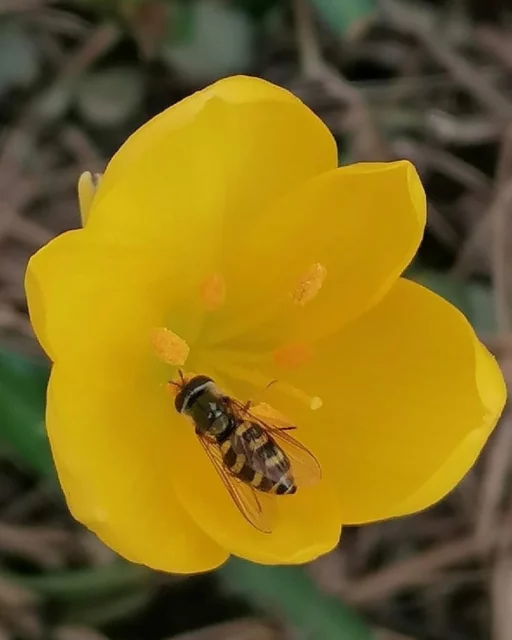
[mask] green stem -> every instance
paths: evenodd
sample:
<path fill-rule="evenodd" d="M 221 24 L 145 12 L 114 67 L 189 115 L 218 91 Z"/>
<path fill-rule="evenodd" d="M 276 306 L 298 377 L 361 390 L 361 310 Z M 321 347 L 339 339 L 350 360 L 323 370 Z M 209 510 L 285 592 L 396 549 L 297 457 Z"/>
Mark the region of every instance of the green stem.
<path fill-rule="evenodd" d="M 118 621 L 125 621 L 147 607 L 154 593 L 149 589 L 139 589 L 125 593 L 119 593 L 112 597 L 83 601 L 69 605 L 65 610 L 63 617 L 65 622 L 69 624 L 85 624 L 96 627 L 106 625 Z"/>
<path fill-rule="evenodd" d="M 133 587 L 147 583 L 152 574 L 149 570 L 142 566 L 119 562 L 109 566 L 63 572 L 48 573 L 37 576 L 26 576 L 5 572 L 0 572 L 0 580 L 6 580 L 39 593 L 44 596 L 69 600 L 105 596 L 123 590 L 128 590 Z"/>
<path fill-rule="evenodd" d="M 306 636 L 321 640 L 374 640 L 374 634 L 366 622 L 353 610 L 345 605 L 337 598 L 321 593 L 303 567 L 275 567 L 256 565 L 233 557 L 218 572 L 226 584 L 245 597 L 259 609 L 279 614 L 288 620 L 296 627 L 302 630 Z"/>

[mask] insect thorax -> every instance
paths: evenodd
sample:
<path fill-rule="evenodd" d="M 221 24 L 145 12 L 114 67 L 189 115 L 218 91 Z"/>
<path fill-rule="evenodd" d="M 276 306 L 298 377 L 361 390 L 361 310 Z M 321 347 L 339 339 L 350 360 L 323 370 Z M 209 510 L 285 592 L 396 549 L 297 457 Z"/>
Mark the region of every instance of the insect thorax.
<path fill-rule="evenodd" d="M 221 397 L 214 387 L 205 389 L 186 410 L 187 415 L 191 417 L 195 425 L 196 431 L 199 435 L 208 435 L 219 440 L 229 436 L 235 427 L 233 417 L 227 412 Z"/>

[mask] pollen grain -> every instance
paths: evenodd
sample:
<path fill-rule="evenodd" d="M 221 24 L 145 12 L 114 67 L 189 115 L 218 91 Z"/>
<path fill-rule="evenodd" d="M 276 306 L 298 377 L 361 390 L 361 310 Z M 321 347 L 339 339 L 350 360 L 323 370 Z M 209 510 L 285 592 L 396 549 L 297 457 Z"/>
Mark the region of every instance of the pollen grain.
<path fill-rule="evenodd" d="M 315 263 L 310 265 L 304 274 L 300 277 L 291 293 L 292 302 L 300 306 L 304 306 L 316 297 L 324 283 L 327 273 L 325 266 L 319 263 Z"/>

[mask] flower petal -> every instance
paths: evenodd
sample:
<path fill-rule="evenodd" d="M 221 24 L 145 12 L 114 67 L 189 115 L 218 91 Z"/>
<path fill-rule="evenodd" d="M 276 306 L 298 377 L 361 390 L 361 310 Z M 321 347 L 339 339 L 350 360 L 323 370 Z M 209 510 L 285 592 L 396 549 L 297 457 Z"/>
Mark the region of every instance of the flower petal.
<path fill-rule="evenodd" d="M 329 551 L 336 546 L 340 535 L 340 517 L 336 502 L 336 496 L 327 478 L 323 478 L 316 486 L 300 490 L 294 495 L 273 497 L 277 503 L 278 515 L 276 526 L 270 534 L 260 532 L 245 520 L 238 510 L 198 440 L 190 423 L 183 416 L 181 429 L 175 431 L 176 438 L 171 467 L 178 496 L 197 524 L 221 546 L 238 556 L 265 564 L 291 564 L 307 562 Z"/>
<path fill-rule="evenodd" d="M 149 385 L 134 387 L 130 383 L 109 388 L 83 376 L 71 376 L 57 365 L 52 370 L 48 394 L 47 427 L 59 477 L 71 511 L 75 517 L 93 531 L 108 545 L 128 559 L 165 571 L 185 573 L 209 570 L 221 564 L 227 557 L 227 553 L 211 540 L 193 521 L 176 497 L 169 468 L 170 452 L 173 441 L 171 434 L 178 416 L 172 407 L 162 403 L 160 390 Z"/>
<path fill-rule="evenodd" d="M 148 358 L 154 358 L 150 345 L 150 329 L 159 326 L 169 326 L 185 340 L 192 340 L 201 320 L 201 311 L 189 300 L 190 280 L 194 275 L 193 269 L 177 278 L 176 271 L 179 267 L 162 257 L 158 258 L 149 248 L 127 249 L 117 244 L 97 242 L 86 229 L 64 233 L 38 251 L 29 261 L 25 283 L 31 321 L 40 343 L 52 360 L 74 364 L 83 368 L 88 362 L 96 375 L 117 376 L 121 370 L 125 375 L 128 369 L 141 368 Z"/>
<path fill-rule="evenodd" d="M 108 165 L 90 212 L 88 227 L 99 234 L 115 236 L 117 240 L 132 243 L 153 242 L 186 267 L 188 248 L 199 244 L 206 255 L 222 244 L 222 231 L 230 223 L 241 232 L 244 221 L 263 208 L 269 201 L 310 177 L 335 167 L 337 163 L 336 145 L 326 126 L 292 94 L 260 79 L 245 77 L 232 77 L 220 81 L 178 103 L 149 122 L 128 139 Z"/>
<path fill-rule="evenodd" d="M 389 289 L 413 257 L 421 240 L 425 223 L 425 195 L 414 167 L 407 161 L 361 164 L 340 168 L 312 179 L 273 204 L 246 232 L 237 249 L 225 255 L 227 278 L 227 304 L 212 320 L 209 335 L 210 344 L 222 344 L 236 337 L 246 337 L 249 343 L 252 329 L 257 328 L 259 336 L 273 332 L 276 339 L 291 341 L 313 340 L 338 330 L 375 304 Z"/>
<path fill-rule="evenodd" d="M 324 406 L 316 412 L 297 409 L 298 420 L 324 458 L 331 473 L 336 476 L 343 522 L 353 524 L 396 516 L 425 508 L 443 497 L 468 471 L 496 423 L 504 406 L 506 391 L 499 367 L 478 340 L 468 322 L 456 308 L 435 294 L 412 282 L 400 279 L 380 304 L 336 336 L 324 342 L 314 363 L 290 374 L 288 381 L 319 395 Z"/>

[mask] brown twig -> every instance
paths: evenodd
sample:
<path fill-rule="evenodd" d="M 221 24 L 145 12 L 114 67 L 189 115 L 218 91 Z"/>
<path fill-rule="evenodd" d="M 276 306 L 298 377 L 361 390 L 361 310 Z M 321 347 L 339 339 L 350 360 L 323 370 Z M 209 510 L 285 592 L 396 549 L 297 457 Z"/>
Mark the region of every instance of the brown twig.
<path fill-rule="evenodd" d="M 379 4 L 386 20 L 400 31 L 413 35 L 425 48 L 433 59 L 449 71 L 457 83 L 467 89 L 470 94 L 484 107 L 501 120 L 507 122 L 512 120 L 512 102 L 488 80 L 481 73 L 479 69 L 471 64 L 468 59 L 459 53 L 445 41 L 439 33 L 435 33 L 415 20 L 413 13 L 408 10 L 405 4 L 394 0 L 379 0 Z"/>
<path fill-rule="evenodd" d="M 444 245 L 453 249 L 459 246 L 460 240 L 458 234 L 450 223 L 437 207 L 431 204 L 433 203 L 428 203 L 428 208 L 427 223 L 429 228 L 434 232 L 437 237 Z"/>
<path fill-rule="evenodd" d="M 389 597 L 393 594 L 407 588 L 429 583 L 435 575 L 455 565 L 478 558 L 495 546 L 510 544 L 512 537 L 509 517 L 505 517 L 489 534 L 484 543 L 476 536 L 472 535 L 442 544 L 405 560 L 398 561 L 363 578 L 354 581 L 349 584 L 344 596 L 350 603 L 361 604 L 378 601 L 383 597 Z"/>
<path fill-rule="evenodd" d="M 6 555 L 26 558 L 44 567 L 61 567 L 64 563 L 64 557 L 71 538 L 71 532 L 61 529 L 46 527 L 24 527 L 0 522 L 0 552 Z"/>
<path fill-rule="evenodd" d="M 50 0 L 2 0 L 2 3 L 0 5 L 0 15 L 5 13 L 9 13 L 31 11 L 35 9 L 38 9 L 48 4 Z"/>
<path fill-rule="evenodd" d="M 493 640 L 512 640 L 512 627 L 510 624 L 510 613 L 512 605 L 512 557 L 507 553 L 499 553 L 494 563 L 490 585 L 491 589 L 491 605 L 492 633 Z"/>
<path fill-rule="evenodd" d="M 68 58 L 49 88 L 47 89 L 27 106 L 21 115 L 16 126 L 7 134 L 0 151 L 0 175 L 4 175 L 4 183 L 9 180 L 12 173 L 12 166 L 18 164 L 17 159 L 20 155 L 20 149 L 24 157 L 28 156 L 31 146 L 35 144 L 40 133 L 44 126 L 53 115 L 52 109 L 48 107 L 65 86 L 73 82 L 91 66 L 93 62 L 110 50 L 120 37 L 120 29 L 112 23 L 104 23 L 96 28 L 90 35 Z"/>
<path fill-rule="evenodd" d="M 480 488 L 480 495 L 476 512 L 476 522 L 475 535 L 482 545 L 489 547 L 493 532 L 499 519 L 501 505 L 507 485 L 506 478 L 509 472 L 512 455 L 512 422 L 509 414 L 501 422 L 487 452 L 487 456 L 485 461 L 483 477 Z"/>
<path fill-rule="evenodd" d="M 354 135 L 353 144 L 353 152 L 354 160 L 376 160 L 389 158 L 389 151 L 378 130 L 362 95 L 360 91 L 343 77 L 341 73 L 331 67 L 323 58 L 312 12 L 308 0 L 294 0 L 293 5 L 295 20 L 297 42 L 301 65 L 301 72 L 306 79 L 322 83 L 329 93 L 348 108 L 344 128 L 351 131 Z"/>
<path fill-rule="evenodd" d="M 489 211 L 492 228 L 492 249 L 491 256 L 492 272 L 496 303 L 496 311 L 498 326 L 501 331 L 508 332 L 512 331 L 512 291 L 510 291 L 510 245 L 509 241 L 510 233 L 510 222 L 512 207 L 512 177 L 509 183 L 498 193 Z"/>
<path fill-rule="evenodd" d="M 510 278 L 510 252 L 512 248 L 510 242 L 512 211 L 512 125 L 507 130 L 502 143 L 496 174 L 496 195 L 488 214 L 491 223 L 492 239 L 491 245 L 492 247 L 491 260 L 493 281 L 496 294 L 496 311 L 499 330 L 507 333 L 512 330 L 512 290 Z"/>
<path fill-rule="evenodd" d="M 505 33 L 491 26 L 483 26 L 475 30 L 475 40 L 488 52 L 492 55 L 500 62 L 506 66 L 512 69 L 512 49 L 510 45 L 510 33 Z"/>
<path fill-rule="evenodd" d="M 470 115 L 463 117 L 449 113 L 440 109 L 432 109 L 427 113 L 425 124 L 427 131 L 432 134 L 435 138 L 445 144 L 474 145 L 486 143 L 496 140 L 503 130 L 503 126 L 499 121 L 495 121 L 489 114 L 482 114 Z"/>
<path fill-rule="evenodd" d="M 86 627 L 71 625 L 63 625 L 55 629 L 52 636 L 52 640 L 108 640 L 107 637 L 95 630 Z"/>
<path fill-rule="evenodd" d="M 195 631 L 173 636 L 173 640 L 276 640 L 282 638 L 282 634 L 267 624 L 255 619 L 246 619 L 232 622 L 223 623 L 200 629 Z"/>
<path fill-rule="evenodd" d="M 482 192 L 487 195 L 491 189 L 491 185 L 489 180 L 485 174 L 477 168 L 453 154 L 446 151 L 439 147 L 410 140 L 405 143 L 401 143 L 406 155 L 414 160 L 421 161 L 427 166 L 440 172 L 467 188 L 468 190 L 476 192 Z"/>
<path fill-rule="evenodd" d="M 506 277 L 505 268 L 503 261 L 506 257 L 507 248 L 503 245 L 507 240 L 506 236 L 501 235 L 507 223 L 506 216 L 507 207 L 511 204 L 509 200 L 512 194 L 507 193 L 507 180 L 512 177 L 512 127 L 507 127 L 501 142 L 500 155 L 496 171 L 494 190 L 494 196 L 487 210 L 476 223 L 460 249 L 456 260 L 451 272 L 452 277 L 459 278 L 467 277 L 470 273 L 475 253 L 487 237 L 488 233 L 492 233 L 492 249 L 493 271 L 495 279 L 495 285 L 500 287 L 499 293 L 501 297 L 499 302 L 500 308 L 500 322 L 506 324 L 500 327 L 500 331 L 509 331 L 505 326 L 508 322 L 503 295 Z"/>
<path fill-rule="evenodd" d="M 320 47 L 313 23 L 313 17 L 311 7 L 308 0 L 294 0 L 293 6 L 294 10 L 297 41 L 299 45 L 298 50 L 301 70 L 304 76 L 308 78 L 315 79 L 325 72 L 325 66 Z M 353 99 L 353 92 L 349 86 L 343 88 L 346 92 L 343 98 L 349 101 Z"/>

